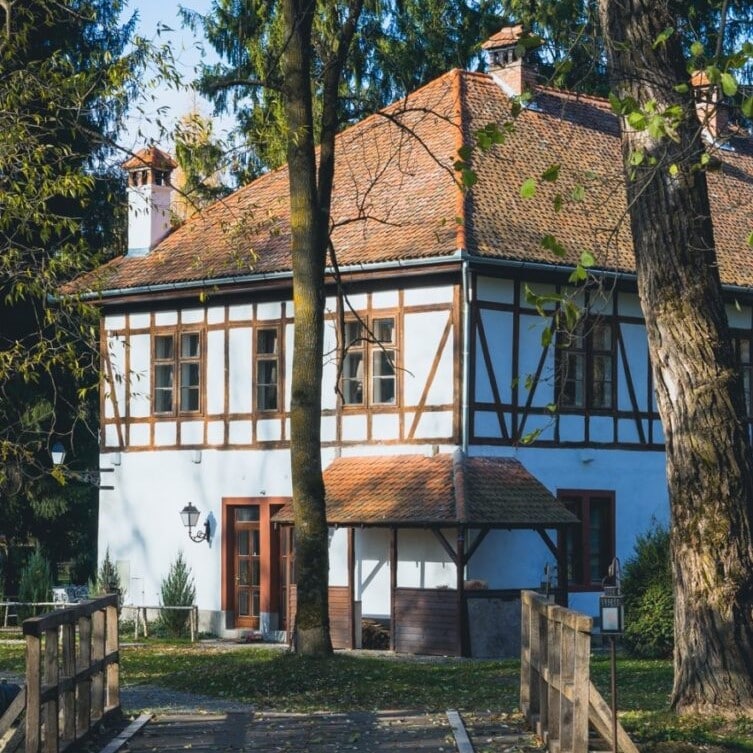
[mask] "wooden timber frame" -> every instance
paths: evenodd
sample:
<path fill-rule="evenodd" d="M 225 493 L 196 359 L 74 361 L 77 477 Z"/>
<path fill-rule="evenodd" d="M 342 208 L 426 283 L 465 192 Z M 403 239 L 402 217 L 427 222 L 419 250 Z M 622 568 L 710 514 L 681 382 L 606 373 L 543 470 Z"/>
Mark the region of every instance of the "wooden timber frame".
<path fill-rule="evenodd" d="M 26 753 L 60 753 L 85 736 L 96 726 L 110 716 L 120 712 L 119 680 L 118 594 L 110 594 L 94 600 L 86 601 L 23 621 L 23 632 L 26 642 L 26 685 L 0 719 L 0 736 L 6 732 L 25 709 L 25 725 L 20 725 L 6 745 L 6 750 L 16 750 L 20 742 L 21 733 L 25 732 L 24 749 Z"/>
<path fill-rule="evenodd" d="M 551 603 L 542 595 L 529 591 L 521 591 L 521 668 L 520 701 L 521 709 L 530 725 L 544 741 L 549 752 L 587 753 L 589 749 L 589 732 L 592 728 L 614 751 L 612 711 L 590 680 L 590 656 L 593 621 L 591 617 Z M 616 725 L 617 733 L 617 749 L 623 753 L 639 753 L 637 748 L 618 721 Z"/>

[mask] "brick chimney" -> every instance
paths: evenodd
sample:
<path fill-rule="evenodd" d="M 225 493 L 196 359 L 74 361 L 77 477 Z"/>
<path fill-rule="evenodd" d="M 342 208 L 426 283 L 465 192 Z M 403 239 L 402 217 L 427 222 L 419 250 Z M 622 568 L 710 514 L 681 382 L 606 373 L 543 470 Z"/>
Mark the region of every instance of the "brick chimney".
<path fill-rule="evenodd" d="M 520 39 L 523 35 L 523 28 L 521 24 L 503 28 L 481 45 L 487 54 L 487 70 L 507 95 L 512 97 L 521 95 L 529 84 L 529 74 L 526 70 L 523 58 L 518 56 L 516 50 Z"/>
<path fill-rule="evenodd" d="M 170 229 L 170 205 L 171 195 L 170 174 L 178 166 L 169 155 L 154 146 L 150 146 L 139 151 L 122 165 L 128 176 L 128 256 L 145 256 L 166 236 Z"/>
<path fill-rule="evenodd" d="M 705 72 L 699 71 L 692 75 L 691 80 L 698 118 L 701 124 L 704 137 L 712 143 L 721 137 L 728 124 L 728 114 L 726 106 L 722 102 L 718 86 L 712 85 Z"/>

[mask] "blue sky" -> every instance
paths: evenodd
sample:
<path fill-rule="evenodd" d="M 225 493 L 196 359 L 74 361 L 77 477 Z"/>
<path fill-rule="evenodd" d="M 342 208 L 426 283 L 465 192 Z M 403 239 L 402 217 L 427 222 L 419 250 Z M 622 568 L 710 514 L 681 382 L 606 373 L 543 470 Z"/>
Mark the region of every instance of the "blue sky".
<path fill-rule="evenodd" d="M 204 13 L 210 9 L 213 0 L 129 0 L 123 19 L 136 11 L 139 17 L 137 33 L 141 36 L 156 41 L 169 41 L 178 69 L 188 84 L 194 77 L 194 68 L 200 61 L 201 55 L 191 31 L 182 27 L 179 15 L 179 6 Z M 125 147 L 137 149 L 144 145 L 150 137 L 163 147 L 170 149 L 171 143 L 160 135 L 159 127 L 153 122 L 157 116 L 157 107 L 164 106 L 168 108 L 166 114 L 160 117 L 164 125 L 169 128 L 196 104 L 201 112 L 208 116 L 212 114 L 211 106 L 189 90 L 177 91 L 163 87 L 157 90 L 149 89 L 148 78 L 144 82 L 145 91 L 149 94 L 156 94 L 156 104 L 145 100 L 141 105 L 146 112 L 141 116 L 134 108 L 122 140 Z M 171 32 L 156 39 L 155 31 L 160 23 L 171 28 Z M 226 122 L 217 121 L 216 132 L 220 133 Z M 206 51 L 207 59 L 212 59 L 211 51 Z"/>

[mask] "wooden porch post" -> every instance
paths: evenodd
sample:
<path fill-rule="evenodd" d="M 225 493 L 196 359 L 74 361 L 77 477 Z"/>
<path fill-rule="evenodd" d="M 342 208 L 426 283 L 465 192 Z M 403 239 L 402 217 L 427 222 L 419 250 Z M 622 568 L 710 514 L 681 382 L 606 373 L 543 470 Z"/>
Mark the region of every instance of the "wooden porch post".
<path fill-rule="evenodd" d="M 557 578 L 556 603 L 564 607 L 568 607 L 569 598 L 568 589 L 568 566 L 567 527 L 561 527 L 558 531 L 557 564 Z"/>
<path fill-rule="evenodd" d="M 360 629 L 360 624 L 356 626 L 355 591 L 355 529 L 352 527 L 348 527 L 348 549 L 347 553 L 348 561 L 348 580 L 349 596 L 351 615 L 351 628 L 350 647 L 353 649 L 357 647 L 356 639 L 357 633 L 357 629 Z"/>
<path fill-rule="evenodd" d="M 396 602 L 397 580 L 398 542 L 397 528 L 391 528 L 390 551 L 390 650 L 396 651 Z"/>
<path fill-rule="evenodd" d="M 463 526 L 459 526 L 457 530 L 456 551 L 457 588 L 458 608 L 458 632 L 460 643 L 460 655 L 464 657 L 468 655 L 469 651 L 468 646 L 469 642 L 468 637 L 468 623 L 465 605 L 464 591 L 465 567 L 466 562 L 465 553 L 465 530 Z"/>

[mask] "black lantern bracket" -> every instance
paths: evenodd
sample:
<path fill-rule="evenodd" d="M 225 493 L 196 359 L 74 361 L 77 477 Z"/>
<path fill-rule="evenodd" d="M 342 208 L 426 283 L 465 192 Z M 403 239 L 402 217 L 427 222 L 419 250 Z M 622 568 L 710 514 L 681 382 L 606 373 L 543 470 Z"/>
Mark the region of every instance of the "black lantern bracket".
<path fill-rule="evenodd" d="M 198 523 L 200 515 L 200 511 L 190 502 L 179 512 L 184 526 L 188 529 L 188 535 L 191 540 L 197 543 L 205 540 L 209 545 L 211 542 L 211 526 L 208 516 L 200 527 Z M 192 532 L 195 527 L 197 529 L 196 534 Z M 197 530 L 203 527 L 203 531 Z"/>

